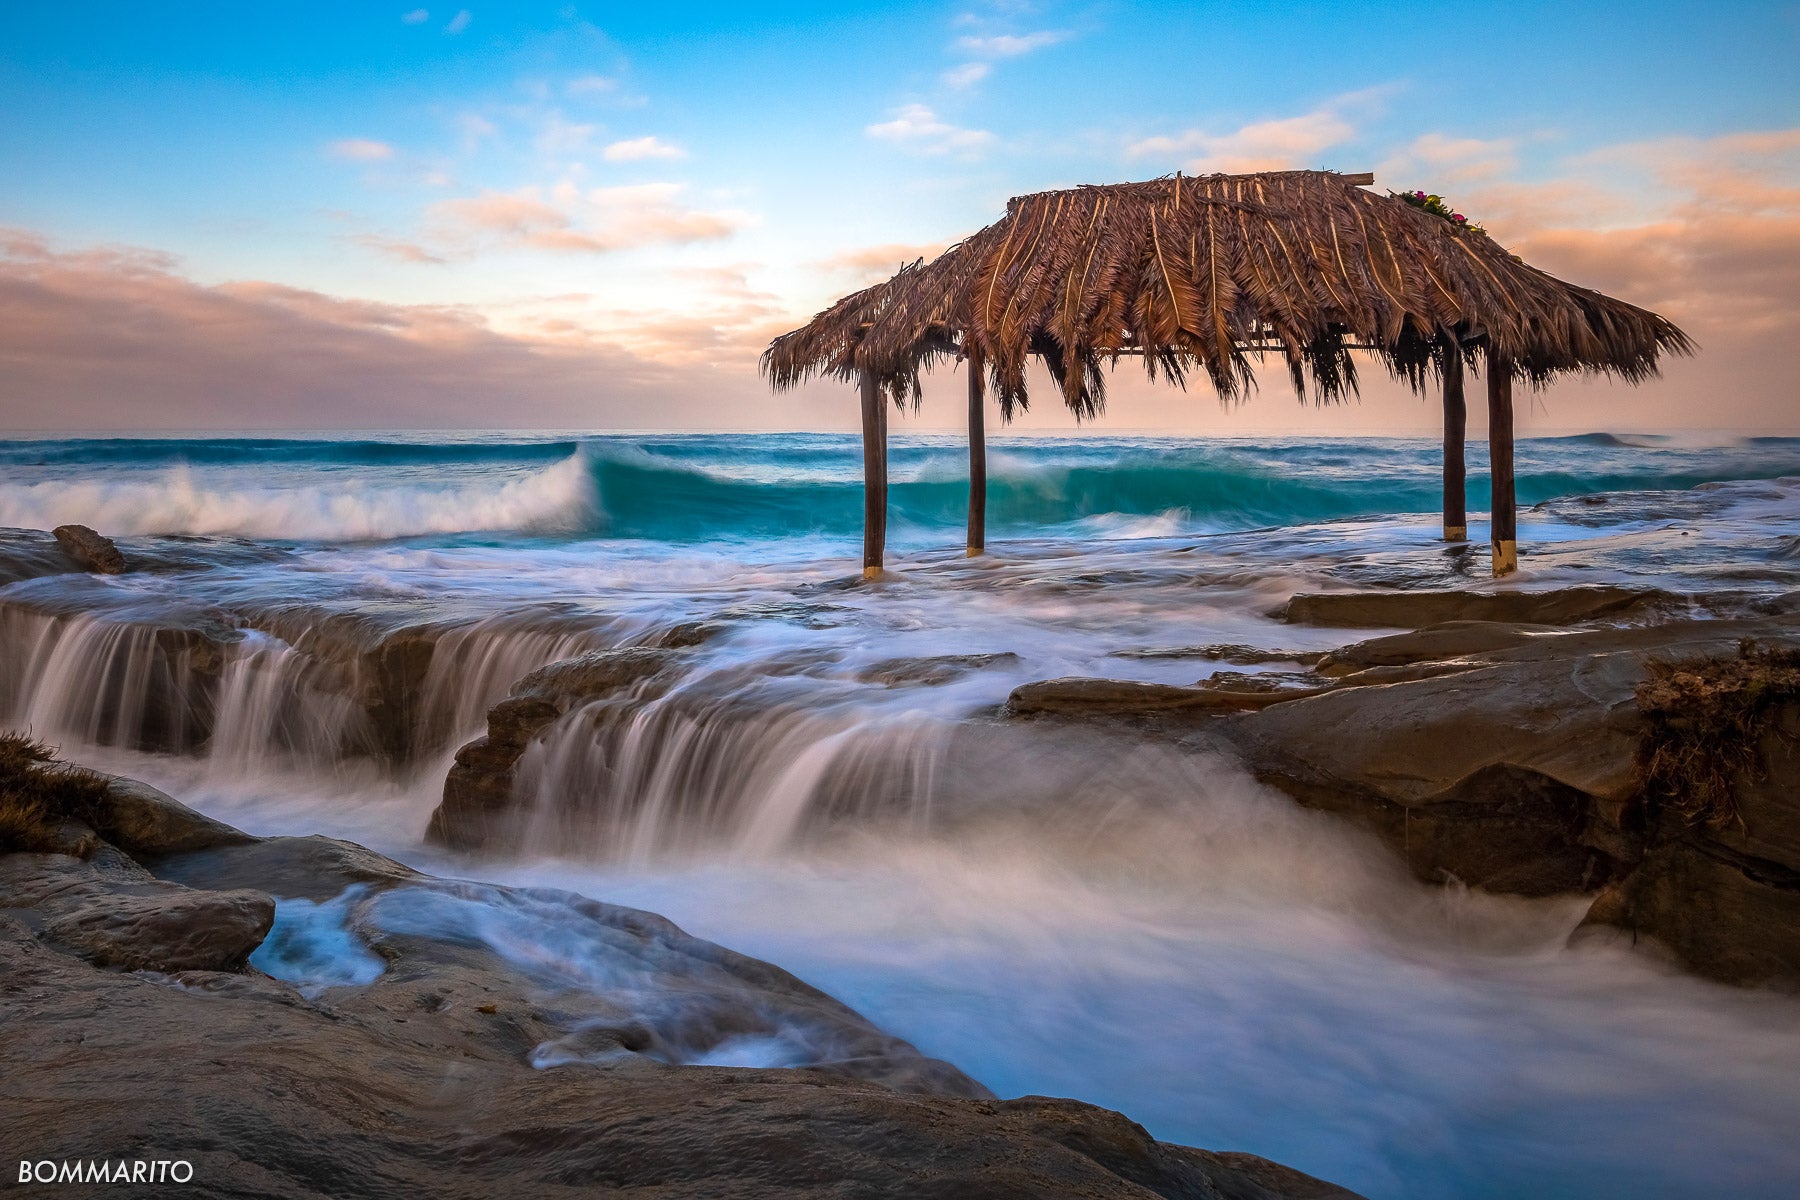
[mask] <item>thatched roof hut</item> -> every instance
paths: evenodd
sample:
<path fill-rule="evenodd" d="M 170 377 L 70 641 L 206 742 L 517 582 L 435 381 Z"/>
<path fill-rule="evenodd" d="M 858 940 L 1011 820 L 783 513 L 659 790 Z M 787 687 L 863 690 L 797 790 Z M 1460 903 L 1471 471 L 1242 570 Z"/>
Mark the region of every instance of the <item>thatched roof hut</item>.
<path fill-rule="evenodd" d="M 1502 574 L 1516 562 L 1511 519 L 1511 384 L 1516 377 L 1536 386 L 1569 372 L 1597 372 L 1635 383 L 1655 375 L 1662 354 L 1692 352 L 1683 332 L 1655 313 L 1558 279 L 1522 262 L 1480 230 L 1396 197 L 1363 190 L 1373 178 L 1309 170 L 1159 179 L 1039 193 L 1012 199 L 1005 216 L 932 260 L 908 265 L 888 281 L 846 296 L 801 328 L 775 339 L 763 357 L 763 370 L 778 390 L 818 375 L 860 380 L 864 392 L 865 465 L 883 503 L 866 514 L 878 536 L 885 523 L 885 397 L 916 405 L 921 374 L 942 360 L 969 360 L 972 434 L 971 554 L 980 550 L 982 392 L 991 383 L 1004 420 L 1028 403 L 1026 363 L 1040 358 L 1078 418 L 1097 415 L 1104 407 L 1105 371 L 1125 356 L 1141 356 L 1150 374 L 1178 384 L 1203 371 L 1223 400 L 1241 397 L 1254 385 L 1253 364 L 1275 354 L 1284 361 L 1296 392 L 1322 402 L 1344 399 L 1357 388 L 1352 352 L 1368 352 L 1417 390 L 1441 379 L 1446 399 L 1446 484 L 1460 495 L 1446 498 L 1446 536 L 1463 538 L 1461 456 L 1463 367 L 1485 360 L 1496 481 L 1495 566 Z M 882 536 L 865 548 L 865 566 L 879 572 Z"/>

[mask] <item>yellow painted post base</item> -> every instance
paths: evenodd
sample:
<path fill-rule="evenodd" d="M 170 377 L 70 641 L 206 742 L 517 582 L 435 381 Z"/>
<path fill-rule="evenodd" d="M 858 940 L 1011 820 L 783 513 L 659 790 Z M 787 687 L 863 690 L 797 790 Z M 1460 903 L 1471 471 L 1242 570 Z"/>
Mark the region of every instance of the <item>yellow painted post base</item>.
<path fill-rule="evenodd" d="M 1492 543 L 1493 567 L 1493 577 L 1500 577 L 1518 571 L 1517 541 L 1507 540 Z"/>
<path fill-rule="evenodd" d="M 985 552 L 985 547 L 967 547 L 965 556 L 970 558 L 982 556 Z"/>
<path fill-rule="evenodd" d="M 864 566 L 862 576 L 865 581 L 875 581 L 884 577 L 886 573 L 883 567 L 877 566 Z"/>
<path fill-rule="evenodd" d="M 1463 542 L 1468 540 L 1466 525 L 1460 526 L 1445 525 L 1443 529 L 1443 540 L 1453 542 Z"/>

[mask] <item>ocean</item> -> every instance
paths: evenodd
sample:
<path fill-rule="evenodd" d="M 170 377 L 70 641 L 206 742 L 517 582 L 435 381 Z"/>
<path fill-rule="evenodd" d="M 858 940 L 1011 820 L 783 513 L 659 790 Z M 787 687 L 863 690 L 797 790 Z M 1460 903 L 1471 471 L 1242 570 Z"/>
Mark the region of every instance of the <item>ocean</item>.
<path fill-rule="evenodd" d="M 74 518 L 118 534 L 186 534 L 334 543 L 434 538 L 469 544 L 482 534 L 672 544 L 765 543 L 778 554 L 830 552 L 809 536 L 855 536 L 861 521 L 860 443 L 853 435 L 471 435 L 457 433 L 285 438 L 39 439 L 0 442 L 0 524 L 41 528 Z M 1440 447 L 1425 439 L 1196 439 L 1116 436 L 990 439 L 989 526 L 997 535 L 1130 537 L 1207 533 L 1438 511 Z M 1573 495 L 1687 490 L 1705 484 L 1790 477 L 1800 470 L 1800 438 L 1758 437 L 1717 440 L 1599 433 L 1524 440 L 1519 455 L 1518 500 L 1524 507 Z M 966 496 L 966 446 L 957 435 L 894 437 L 891 452 L 890 520 L 898 547 L 932 547 L 964 524 Z M 1471 443 L 1469 506 L 1478 513 L 1487 507 L 1485 444 Z"/>
<path fill-rule="evenodd" d="M 894 439 L 888 582 L 860 585 L 860 447 L 849 435 L 407 433 L 141 439 L 39 437 L 0 441 L 0 528 L 86 523 L 115 538 L 140 569 L 116 578 L 33 572 L 31 539 L 0 537 L 0 721 L 54 739 L 72 759 L 137 776 L 251 832 L 346 836 L 436 873 L 569 889 L 666 914 L 693 933 L 782 965 L 1003 1095 L 1062 1094 L 1119 1109 L 1165 1140 L 1265 1155 L 1377 1197 L 1779 1196 L 1800 1176 L 1800 1000 L 1706 983 L 1629 947 L 1570 942 L 1583 900 L 1528 900 L 1418 884 L 1372 839 L 1262 787 L 1231 760 L 1035 735 L 991 718 L 1018 683 L 1072 674 L 1184 684 L 1231 665 L 1167 651 L 1221 642 L 1294 652 L 1333 648 L 1366 633 L 1280 624 L 1269 614 L 1295 592 L 1366 586 L 1487 587 L 1485 459 L 1470 445 L 1470 546 L 1439 540 L 1439 447 L 1426 439 L 993 438 L 987 556 L 962 555 L 967 451 L 953 435 Z M 1613 581 L 1685 594 L 1693 607 L 1800 590 L 1800 439 L 1595 434 L 1519 442 L 1521 588 Z M 532 822 L 516 854 L 458 857 L 422 840 L 453 752 L 483 730 L 485 711 L 530 669 L 586 649 L 635 643 L 683 622 L 710 628 L 677 686 L 634 711 L 558 724 L 520 767 Z M 400 727 L 370 717 L 367 663 L 404 632 L 435 647 Z M 908 662 L 981 655 L 979 668 L 908 675 Z M 217 690 L 203 711 L 182 706 L 200 674 Z"/>

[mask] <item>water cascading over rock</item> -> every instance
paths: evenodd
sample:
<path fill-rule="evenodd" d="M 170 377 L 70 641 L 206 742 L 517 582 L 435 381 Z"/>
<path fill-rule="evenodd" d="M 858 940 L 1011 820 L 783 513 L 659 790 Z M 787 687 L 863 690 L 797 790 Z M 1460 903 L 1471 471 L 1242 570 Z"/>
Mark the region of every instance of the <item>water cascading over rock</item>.
<path fill-rule="evenodd" d="M 212 606 L 61 592 L 0 602 L 0 659 L 16 665 L 0 678 L 0 722 L 63 742 L 202 758 L 215 770 L 242 773 L 280 767 L 327 772 L 346 762 L 367 761 L 393 772 L 415 769 L 472 731 L 513 680 L 536 667 L 593 646 L 608 637 L 604 623 L 521 613 L 474 621 L 416 624 L 300 609 L 236 612 Z"/>

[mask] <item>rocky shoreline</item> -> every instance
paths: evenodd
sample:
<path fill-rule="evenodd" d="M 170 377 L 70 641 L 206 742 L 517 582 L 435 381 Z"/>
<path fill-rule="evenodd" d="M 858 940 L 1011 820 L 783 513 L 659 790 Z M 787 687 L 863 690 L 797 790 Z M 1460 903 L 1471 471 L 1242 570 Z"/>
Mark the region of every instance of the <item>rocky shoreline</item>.
<path fill-rule="evenodd" d="M 1146 742 L 1198 755 L 1226 753 L 1302 804 L 1341 816 L 1381 837 L 1421 880 L 1526 896 L 1583 893 L 1594 900 L 1579 937 L 1616 933 L 1667 950 L 1692 971 L 1726 982 L 1800 987 L 1800 745 L 1800 691 L 1786 683 L 1761 697 L 1755 730 L 1720 730 L 1719 750 L 1740 762 L 1721 812 L 1696 815 L 1680 796 L 1647 796 L 1641 766 L 1657 723 L 1639 694 L 1663 664 L 1688 664 L 1696 679 L 1730 667 L 1756 648 L 1776 656 L 1800 653 L 1800 597 L 1725 606 L 1730 615 L 1699 611 L 1691 601 L 1651 590 L 1587 587 L 1545 592 L 1359 592 L 1296 596 L 1282 615 L 1291 623 L 1353 628 L 1385 625 L 1406 628 L 1324 653 L 1267 652 L 1241 646 L 1172 647 L 1157 656 L 1292 667 L 1249 674 L 1219 671 L 1192 687 L 1099 678 L 1066 678 L 1019 685 L 997 716 L 997 730 L 1026 723 L 1115 744 Z M 459 750 L 429 836 L 456 849 L 505 849 L 520 819 L 513 771 L 535 736 L 584 704 L 629 710 L 663 689 L 676 656 L 665 648 L 599 650 L 533 673 L 490 710 L 487 734 Z M 929 681 L 958 665 L 926 660 L 893 668 L 897 677 Z"/>
<path fill-rule="evenodd" d="M 514 1194 L 757 1197 L 1229 1197 L 1235 1200 L 1324 1200 L 1352 1193 L 1259 1158 L 1161 1144 L 1120 1114 L 1073 1101 L 1032 1097 L 1002 1102 L 948 1063 L 928 1058 L 780 969 L 689 936 L 662 918 L 565 893 L 433 879 L 353 844 L 322 838 L 251 838 L 133 780 L 101 776 L 80 809 L 28 828 L 12 820 L 0 867 L 0 1039 L 7 1067 L 9 1142 L 34 1161 L 182 1159 L 193 1165 L 185 1195 L 290 1197 Z"/>
<path fill-rule="evenodd" d="M 1161 1144 L 1120 1114 L 1069 1100 L 1004 1100 L 781 970 L 688 936 L 660 917 L 559 892 L 434 879 L 346 841 L 251 837 L 130 779 L 100 777 L 80 809 L 0 844 L 0 1044 L 29 1101 L 13 1122 L 19 1142 L 45 1158 L 154 1157 L 187 1146 L 201 1195 L 571 1194 L 600 1187 L 648 1196 L 1117 1196 L 1332 1197 L 1351 1193 L 1261 1159 Z M 1389 589 L 1294 595 L 1276 615 L 1305 647 L 1344 635 L 1330 650 L 1218 644 L 1131 648 L 1122 657 L 1207 665 L 1192 685 L 1085 676 L 1020 683 L 1004 704 L 955 723 L 942 765 L 978 797 L 1007 792 L 996 766 L 1052 743 L 1077 756 L 1157 752 L 1243 762 L 1260 782 L 1376 835 L 1423 881 L 1522 896 L 1586 896 L 1578 938 L 1626 939 L 1716 981 L 1800 988 L 1800 593 L 1686 597 L 1648 589 L 1577 587 L 1546 591 Z M 461 625 L 396 611 L 159 612 L 112 622 L 143 678 L 142 713 L 118 745 L 176 754 L 215 744 L 229 716 L 232 665 L 252 664 L 258 636 L 287 644 L 281 681 L 338 702 L 331 752 L 396 769 L 448 749 L 486 706 L 486 734 L 457 749 L 426 837 L 457 852 L 508 852 L 535 816 L 520 777 L 534 748 L 577 726 L 609 772 L 621 730 L 645 712 L 755 741 L 806 707 L 772 708 L 757 682 L 835 669 L 831 652 L 796 649 L 703 679 L 696 667 L 751 621 L 828 619 L 838 606 L 811 593 L 679 624 L 610 629 L 553 608 L 519 617 L 516 657 L 459 645 Z M 861 665 L 853 682 L 871 688 L 941 688 L 1020 664 L 1008 653 L 955 653 Z M 0 581 L 111 569 L 113 559 L 78 535 L 18 535 L 0 558 Z M 131 600 L 78 582 L 0 607 L 0 622 L 81 622 L 89 599 Z M 842 795 L 879 805 L 910 784 L 877 756 L 849 765 L 875 781 L 824 778 L 822 822 Z M 482 696 L 472 711 L 452 714 L 421 702 L 435 679 L 438 694 Z M 96 680 L 94 723 L 124 729 L 103 686 Z M 603 812 L 633 800 L 625 783 L 582 802 Z M 156 571 L 161 560 L 134 546 L 123 569 Z M 192 569 L 177 547 L 157 545 L 172 571 Z"/>

